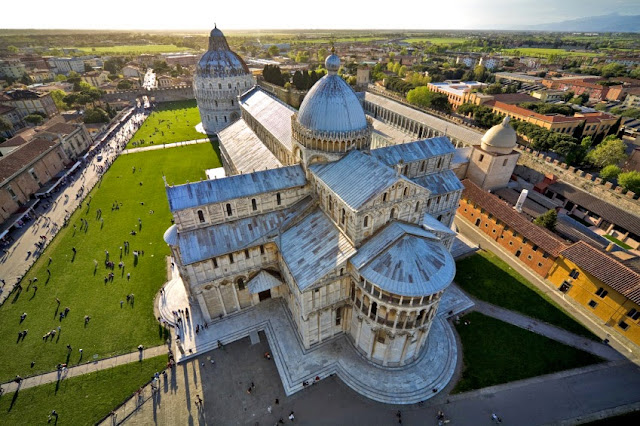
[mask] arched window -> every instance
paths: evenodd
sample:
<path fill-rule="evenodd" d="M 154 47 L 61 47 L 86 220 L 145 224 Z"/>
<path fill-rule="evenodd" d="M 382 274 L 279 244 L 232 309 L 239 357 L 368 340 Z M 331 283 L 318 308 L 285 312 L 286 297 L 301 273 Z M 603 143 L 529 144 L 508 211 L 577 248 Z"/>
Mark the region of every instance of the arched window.
<path fill-rule="evenodd" d="M 279 193 L 276 194 L 277 201 L 277 205 L 281 205 L 281 194 Z"/>
<path fill-rule="evenodd" d="M 218 84 L 219 89 L 223 88 L 222 87 L 221 83 Z"/>
<path fill-rule="evenodd" d="M 385 202 L 387 201 L 387 193 L 385 193 L 384 192 L 382 201 Z"/>
<path fill-rule="evenodd" d="M 234 106 L 234 100 L 231 100 L 231 106 Z"/>
<path fill-rule="evenodd" d="M 231 89 L 232 87 L 231 83 L 228 83 L 228 88 Z"/>
<path fill-rule="evenodd" d="M 332 212 L 332 208 L 333 204 L 332 201 L 332 197 L 333 196 L 329 195 L 328 202 L 329 206 L 328 207 L 329 211 Z"/>
<path fill-rule="evenodd" d="M 405 187 L 403 191 L 403 195 L 405 198 L 408 194 L 408 187 Z"/>
<path fill-rule="evenodd" d="M 245 289 L 245 284 L 243 279 L 242 278 L 238 278 L 237 283 L 238 287 L 238 291 L 239 290 L 241 291 Z"/>
<path fill-rule="evenodd" d="M 341 211 L 341 223 L 344 224 L 345 224 L 346 212 L 344 208 Z"/>
<path fill-rule="evenodd" d="M 365 228 L 369 226 L 369 217 L 367 216 L 364 217 L 363 225 Z"/>
<path fill-rule="evenodd" d="M 225 124 L 227 121 L 227 117 L 225 114 L 224 119 Z"/>
<path fill-rule="evenodd" d="M 219 101 L 215 100 L 214 99 L 215 107 L 218 107 L 218 102 Z"/>
<path fill-rule="evenodd" d="M 197 212 L 199 220 L 200 223 L 204 223 L 205 221 L 204 215 L 202 210 L 198 210 Z"/>
<path fill-rule="evenodd" d="M 252 210 L 255 211 L 257 210 L 257 204 L 256 199 L 252 199 L 251 201 L 252 205 Z"/>
<path fill-rule="evenodd" d="M 371 306 L 371 313 L 372 315 L 376 315 L 377 311 L 377 302 L 373 302 Z"/>
<path fill-rule="evenodd" d="M 419 211 L 419 207 L 420 203 L 418 201 L 415 206 L 415 212 L 418 212 Z"/>
<path fill-rule="evenodd" d="M 227 203 L 226 206 L 226 208 L 227 216 L 231 216 L 232 214 L 232 208 L 231 204 Z"/>
<path fill-rule="evenodd" d="M 394 219 L 395 217 L 395 208 L 392 208 L 390 214 L 390 219 Z"/>
<path fill-rule="evenodd" d="M 438 169 L 440 169 L 442 165 L 443 160 L 441 157 L 438 161 L 437 166 Z"/>

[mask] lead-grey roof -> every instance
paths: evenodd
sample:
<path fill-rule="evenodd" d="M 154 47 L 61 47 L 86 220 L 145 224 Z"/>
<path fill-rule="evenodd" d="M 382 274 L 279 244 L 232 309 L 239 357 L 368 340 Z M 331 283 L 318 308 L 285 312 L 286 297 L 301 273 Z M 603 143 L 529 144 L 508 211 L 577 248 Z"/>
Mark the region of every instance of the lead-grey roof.
<path fill-rule="evenodd" d="M 401 162 L 405 163 L 409 163 L 443 155 L 455 153 L 455 149 L 447 137 L 436 137 L 412 142 L 384 147 L 372 150 L 371 154 L 385 164 L 389 166 L 393 166 Z"/>
<path fill-rule="evenodd" d="M 449 169 L 446 169 L 438 172 L 412 179 L 412 181 L 419 185 L 428 189 L 432 195 L 449 193 L 456 191 L 460 191 L 464 189 L 463 185 L 453 171 Z"/>
<path fill-rule="evenodd" d="M 166 187 L 171 212 L 203 205 L 221 202 L 228 200 L 305 185 L 306 181 L 305 173 L 301 166 L 295 165 L 247 174 L 230 176 L 222 179 L 209 180 L 181 185 Z"/>
<path fill-rule="evenodd" d="M 271 169 L 282 167 L 282 164 L 263 143 L 242 118 L 238 120 L 217 134 L 220 142 L 220 149 L 225 152 L 227 157 L 239 173 L 250 173 L 257 170 Z"/>
<path fill-rule="evenodd" d="M 446 121 L 436 117 L 417 110 L 392 100 L 369 92 L 365 92 L 364 100 L 373 103 L 417 122 L 421 123 L 446 135 L 472 145 L 476 145 L 480 144 L 483 134 L 467 128 Z"/>
<path fill-rule="evenodd" d="M 263 291 L 279 286 L 282 282 L 265 270 L 261 271 L 246 284 L 251 294 L 257 294 Z"/>
<path fill-rule="evenodd" d="M 391 168 L 383 164 L 375 158 L 358 150 L 352 150 L 338 161 L 322 164 L 314 164 L 308 167 L 319 181 L 323 182 L 344 202 L 352 209 L 358 209 L 374 196 L 380 193 L 399 180 L 407 180 Z"/>
<path fill-rule="evenodd" d="M 294 151 L 291 133 L 291 116 L 295 113 L 294 109 L 271 96 L 258 87 L 255 87 L 242 95 L 240 99 L 241 107 L 245 110 L 261 124 L 270 133 L 281 143 L 284 148 L 290 152 Z"/>
<path fill-rule="evenodd" d="M 348 260 L 357 251 L 345 235 L 338 230 L 333 223 L 320 209 L 316 209 L 301 221 L 283 233 L 279 241 L 280 251 L 283 259 L 301 291 L 305 290 L 311 286 L 317 281 Z"/>
<path fill-rule="evenodd" d="M 359 271 L 360 275 L 383 290 L 394 294 L 406 296 L 423 296 L 433 294 L 443 290 L 451 283 L 455 275 L 455 263 L 452 256 L 442 243 L 438 241 L 432 234 L 416 226 L 394 222 L 363 245 L 358 252 L 350 261 Z"/>
<path fill-rule="evenodd" d="M 457 235 L 457 233 L 451 229 L 447 227 L 441 222 L 429 214 L 428 213 L 423 216 L 423 222 L 422 226 L 425 230 L 445 234 Z"/>
<path fill-rule="evenodd" d="M 258 244 L 262 244 L 266 238 L 275 237 L 280 226 L 289 218 L 296 214 L 297 207 L 271 212 L 260 215 L 223 223 L 193 230 L 180 232 L 178 236 L 178 244 L 184 265 L 206 260 L 218 256 L 238 251 Z"/>

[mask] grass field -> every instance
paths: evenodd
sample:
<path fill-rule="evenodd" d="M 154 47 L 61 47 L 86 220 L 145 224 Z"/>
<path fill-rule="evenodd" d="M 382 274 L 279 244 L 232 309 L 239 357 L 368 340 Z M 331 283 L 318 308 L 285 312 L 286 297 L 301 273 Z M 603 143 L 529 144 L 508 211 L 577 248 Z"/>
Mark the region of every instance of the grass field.
<path fill-rule="evenodd" d="M 453 392 L 458 393 L 537 376 L 573 368 L 577 368 L 597 363 L 602 361 L 599 357 L 559 343 L 542 336 L 476 312 L 472 312 L 464 317 L 456 327 L 461 339 L 464 364 L 463 373 Z M 463 323 L 469 321 L 468 326 Z"/>
<path fill-rule="evenodd" d="M 192 49 L 184 47 L 180 47 L 173 45 L 123 45 L 119 46 L 107 46 L 83 47 L 77 48 L 80 50 L 87 53 L 106 54 L 142 54 L 167 53 L 188 51 Z"/>
<path fill-rule="evenodd" d="M 13 378 L 17 373 L 24 377 L 53 370 L 58 363 L 74 364 L 90 361 L 95 353 L 99 358 L 134 351 L 138 345 L 153 346 L 164 342 L 162 331 L 153 313 L 152 303 L 157 291 L 166 280 L 165 256 L 169 254 L 169 249 L 163 240 L 163 233 L 172 224 L 162 176 L 166 175 L 168 182 L 178 184 L 205 178 L 204 169 L 221 166 L 212 144 L 207 143 L 125 155 L 118 158 L 103 178 L 101 185 L 93 190 L 90 210 L 84 207 L 73 214 L 67 227 L 61 231 L 22 281 L 23 292 L 11 294 L 0 309 L 0 382 Z M 105 284 L 104 279 L 111 270 L 105 268 L 105 249 L 116 264 L 114 281 Z M 124 240 L 130 241 L 130 254 L 123 254 L 124 270 L 117 268 Z M 60 325 L 61 331 L 54 339 L 42 340 L 43 335 Z M 32 277 L 38 277 L 36 293 L 28 283 Z M 24 340 L 17 342 L 18 332 L 27 329 L 28 333 Z M 135 266 L 133 251 L 145 251 Z M 61 320 L 58 313 L 66 308 L 70 308 L 69 316 Z M 88 221 L 88 232 L 81 230 L 81 218 Z M 101 208 L 104 225 L 96 218 L 96 210 Z M 134 293 L 134 305 L 126 303 L 126 296 Z M 113 212 L 111 207 L 116 200 L 121 207 Z M 79 359 L 78 348 L 84 349 L 84 359 Z M 84 324 L 85 314 L 91 317 L 89 325 Z M 27 313 L 26 320 L 20 323 L 21 313 Z M 72 247 L 77 248 L 77 257 L 73 258 Z M 73 346 L 69 356 L 66 344 Z M 30 362 L 35 360 L 35 366 L 31 369 Z M 129 235 L 133 229 L 138 235 Z M 137 218 L 142 220 L 141 230 Z M 60 298 L 60 307 L 55 301 Z M 48 265 L 49 256 L 53 262 Z M 47 269 L 51 272 L 49 281 Z"/>
<path fill-rule="evenodd" d="M 478 299 L 509 309 L 554 325 L 579 335 L 598 340 L 592 333 L 568 314 L 558 305 L 545 295 L 532 284 L 494 254 L 486 251 L 480 251 L 479 253 L 457 262 L 457 271 L 455 281 L 463 289 Z"/>
<path fill-rule="evenodd" d="M 631 249 L 632 249 L 632 247 L 618 239 L 610 235 L 606 235 L 606 233 L 603 237 L 623 248 L 628 250 Z"/>
<path fill-rule="evenodd" d="M 338 43 L 357 42 L 368 42 L 382 40 L 386 39 L 383 37 L 366 36 L 360 37 L 341 37 L 333 38 L 329 36 L 325 38 L 310 38 L 306 39 L 302 38 L 301 39 L 293 37 L 288 40 L 283 40 L 293 43 L 327 43 L 334 42 Z"/>
<path fill-rule="evenodd" d="M 502 52 L 504 54 L 513 55 L 518 54 L 526 56 L 541 57 L 547 57 L 551 55 L 567 56 L 572 57 L 591 57 L 602 56 L 602 53 L 590 52 L 578 52 L 568 51 L 564 49 L 548 48 L 519 48 L 515 49 L 503 49 Z"/>
<path fill-rule="evenodd" d="M 154 373 L 163 370 L 168 358 L 164 355 L 137 362 L 63 380 L 58 383 L 52 383 L 21 390 L 17 393 L 9 393 L 0 397 L 0 424 L 9 425 L 35 425 L 46 424 L 48 415 L 55 409 L 58 414 L 58 424 L 63 425 L 93 425 L 136 392 L 140 387 L 151 379 Z"/>
<path fill-rule="evenodd" d="M 180 101 L 160 103 L 150 115 L 128 143 L 127 148 L 131 148 L 135 146 L 143 146 L 148 145 L 152 142 L 157 145 L 159 144 L 185 141 L 205 138 L 206 136 L 200 132 L 196 131 L 195 127 L 201 120 L 195 99 L 187 101 Z"/>
<path fill-rule="evenodd" d="M 461 44 L 468 40 L 464 38 L 451 38 L 429 37 L 418 37 L 416 38 L 408 38 L 403 40 L 404 42 L 411 43 L 423 43 L 428 42 L 432 44 L 438 45 Z"/>

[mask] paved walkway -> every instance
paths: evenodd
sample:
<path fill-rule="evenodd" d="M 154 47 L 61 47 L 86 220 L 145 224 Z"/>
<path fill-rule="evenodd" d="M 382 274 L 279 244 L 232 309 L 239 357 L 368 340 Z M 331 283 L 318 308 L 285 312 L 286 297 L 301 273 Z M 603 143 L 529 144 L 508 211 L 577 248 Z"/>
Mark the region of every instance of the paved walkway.
<path fill-rule="evenodd" d="M 586 311 L 582 306 L 572 299 L 557 291 L 551 283 L 529 270 L 529 268 L 522 264 L 500 246 L 464 219 L 456 217 L 455 222 L 461 234 L 487 248 L 498 256 L 537 287 L 541 291 L 565 309 L 576 318 L 587 328 L 602 339 L 609 338 L 609 345 L 626 357 L 635 362 L 640 362 L 640 348 L 603 323 L 599 318 Z"/>
<path fill-rule="evenodd" d="M 62 227 L 65 217 L 74 212 L 102 177 L 103 173 L 98 172 L 98 166 L 104 167 L 114 161 L 120 152 L 120 148 L 132 136 L 143 119 L 144 114 L 133 114 L 131 118 L 122 126 L 117 134 L 104 144 L 100 154 L 104 157 L 101 163 L 97 161 L 97 155 L 84 165 L 84 169 L 76 174 L 76 178 L 69 183 L 55 198 L 42 200 L 35 212 L 39 217 L 17 232 L 12 233 L 15 239 L 7 252 L 0 259 L 0 277 L 7 283 L 0 294 L 0 305 L 9 296 L 15 285 L 22 278 L 44 250 L 40 251 L 36 248 L 35 244 L 41 241 L 39 236 L 46 235 L 48 245 L 54 238 Z M 84 187 L 80 197 L 75 196 Z M 32 251 L 33 255 L 28 255 L 28 251 Z M 49 203 L 48 209 L 44 206 Z"/>
<path fill-rule="evenodd" d="M 137 148 L 132 148 L 122 151 L 122 154 L 127 154 L 162 149 L 190 145 L 204 143 L 211 143 L 210 139 L 206 138 L 204 139 L 200 139 L 185 141 L 178 142 L 166 144 L 154 144 L 149 146 Z"/>
<path fill-rule="evenodd" d="M 609 361 L 623 360 L 625 357 L 611 347 L 584 337 L 582 337 L 565 330 L 516 312 L 512 311 L 473 298 L 475 306 L 472 309 L 489 316 L 544 336 L 569 346 L 591 353 Z"/>
<path fill-rule="evenodd" d="M 114 367 L 139 361 L 168 353 L 168 348 L 163 345 L 142 350 L 142 354 L 138 351 L 122 355 L 99 360 L 68 368 L 65 373 L 55 371 L 23 379 L 20 385 L 15 382 L 5 383 L 1 385 L 5 392 L 13 392 L 18 389 L 25 389 L 74 377 Z"/>
<path fill-rule="evenodd" d="M 182 343 L 182 355 L 179 345 L 173 350 L 179 363 L 218 347 L 218 340 L 225 345 L 250 335 L 255 340 L 258 331 L 264 331 L 269 342 L 286 394 L 290 395 L 303 389 L 302 381 L 313 382 L 316 375 L 323 379 L 335 373 L 350 387 L 360 394 L 377 401 L 389 403 L 409 404 L 428 399 L 435 395 L 433 389 L 442 390 L 449 383 L 455 371 L 458 353 L 456 341 L 451 326 L 446 320 L 447 316 L 454 315 L 470 308 L 473 303 L 456 287 L 451 286 L 443 295 L 438 312 L 429 333 L 426 348 L 417 360 L 408 366 L 393 368 L 377 366 L 364 359 L 345 335 L 340 334 L 306 351 L 300 341 L 295 324 L 282 298 L 264 301 L 255 306 L 211 323 L 208 328 L 196 335 L 195 326 L 204 322 L 197 306 L 190 306 L 190 321 L 183 317 L 182 327 L 176 329 Z M 174 320 L 172 312 L 188 307 L 188 300 L 182 281 L 176 272 L 164 289 L 164 297 L 158 298 L 160 316 L 172 324 Z"/>

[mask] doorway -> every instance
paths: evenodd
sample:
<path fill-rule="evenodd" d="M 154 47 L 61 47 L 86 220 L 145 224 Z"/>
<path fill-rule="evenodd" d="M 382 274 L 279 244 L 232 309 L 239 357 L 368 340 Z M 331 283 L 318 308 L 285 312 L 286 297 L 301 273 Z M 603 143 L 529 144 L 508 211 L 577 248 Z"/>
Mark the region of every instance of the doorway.
<path fill-rule="evenodd" d="M 271 294 L 270 289 L 263 291 L 258 293 L 259 299 L 259 301 L 263 301 L 271 298 Z"/>

